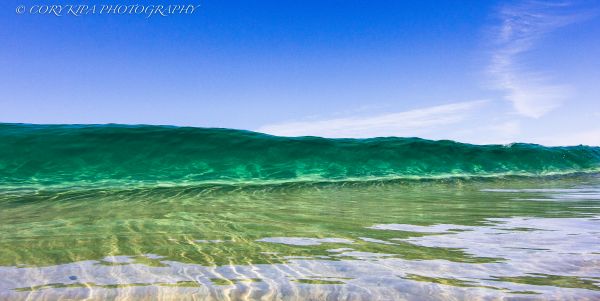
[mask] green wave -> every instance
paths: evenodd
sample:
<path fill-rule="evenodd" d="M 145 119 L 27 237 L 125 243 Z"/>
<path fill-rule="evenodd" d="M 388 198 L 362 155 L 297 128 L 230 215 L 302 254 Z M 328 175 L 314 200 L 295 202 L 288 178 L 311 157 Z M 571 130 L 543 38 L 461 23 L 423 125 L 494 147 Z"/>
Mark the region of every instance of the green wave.
<path fill-rule="evenodd" d="M 394 179 L 431 179 L 461 177 L 540 176 L 596 172 L 600 171 L 600 147 L 581 146 L 561 147 L 546 147 L 539 145 L 518 143 L 507 145 L 474 145 L 445 140 L 434 141 L 417 138 L 328 139 L 317 137 L 280 137 L 246 131 L 228 129 L 133 125 L 56 125 L 0 124 L 0 185 L 4 187 L 101 184 L 122 185 L 179 185 L 189 183 L 271 183 L 321 181 L 352 181 Z"/>

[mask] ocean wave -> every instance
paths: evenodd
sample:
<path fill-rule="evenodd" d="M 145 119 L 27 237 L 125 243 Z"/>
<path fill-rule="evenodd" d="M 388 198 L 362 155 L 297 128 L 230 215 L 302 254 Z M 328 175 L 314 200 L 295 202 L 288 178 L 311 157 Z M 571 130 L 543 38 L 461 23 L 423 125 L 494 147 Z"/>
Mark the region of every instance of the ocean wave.
<path fill-rule="evenodd" d="M 600 172 L 600 147 L 581 146 L 561 147 L 548 147 L 532 144 L 516 143 L 508 145 L 474 145 L 445 140 L 435 141 L 416 138 L 389 137 L 362 139 L 329 139 L 317 137 L 279 137 L 253 132 L 229 129 L 134 125 L 56 125 L 0 124 L 0 187 L 75 185 L 83 186 L 106 183 L 117 185 L 131 184 L 142 185 L 178 185 L 206 183 L 243 183 L 336 182 L 405 179 L 421 179 L 474 178 L 520 176 L 532 177 Z"/>

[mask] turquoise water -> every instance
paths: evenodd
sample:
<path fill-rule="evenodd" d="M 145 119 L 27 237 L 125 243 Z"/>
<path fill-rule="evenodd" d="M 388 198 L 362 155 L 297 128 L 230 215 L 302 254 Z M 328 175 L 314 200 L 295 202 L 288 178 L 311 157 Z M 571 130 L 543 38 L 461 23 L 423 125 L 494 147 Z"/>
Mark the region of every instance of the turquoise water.
<path fill-rule="evenodd" d="M 172 127 L 161 126 L 87 125 L 42 125 L 0 124 L 0 175 L 4 184 L 22 187 L 39 185 L 48 186 L 105 185 L 112 184 L 119 187 L 131 184 L 170 184 L 175 185 L 217 183 L 243 183 L 262 184 L 288 182 L 353 181 L 365 181 L 377 179 L 415 179 L 515 175 L 532 176 L 600 171 L 600 147 L 575 146 L 550 148 L 532 144 L 490 145 L 480 146 L 447 141 L 433 141 L 416 138 L 331 139 L 313 137 L 286 138 L 238 130 Z"/>
<path fill-rule="evenodd" d="M 327 139 L 313 137 L 285 138 L 235 130 L 116 125 L 100 126 L 79 125 L 55 126 L 0 124 L 0 300 L 60 299 L 177 300 L 462 300 L 467 299 L 600 300 L 600 148 L 583 146 L 556 148 L 527 144 L 477 146 L 447 141 L 432 141 L 415 138 Z"/>

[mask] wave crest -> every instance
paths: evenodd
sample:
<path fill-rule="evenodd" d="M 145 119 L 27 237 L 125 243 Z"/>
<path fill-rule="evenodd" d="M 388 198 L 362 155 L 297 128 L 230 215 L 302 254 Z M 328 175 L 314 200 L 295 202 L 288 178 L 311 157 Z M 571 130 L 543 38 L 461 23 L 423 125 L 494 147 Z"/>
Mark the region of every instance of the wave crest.
<path fill-rule="evenodd" d="M 417 138 L 330 139 L 315 137 L 280 137 L 245 131 L 226 129 L 158 126 L 98 125 L 50 125 L 0 124 L 0 185 L 38 184 L 45 185 L 68 183 L 133 182 L 137 183 L 222 182 L 252 182 L 339 181 L 363 179 L 475 177 L 488 177 L 512 175 L 535 176 L 600 171 L 600 147 L 581 146 L 563 147 L 545 147 L 540 145 L 516 143 L 509 145 L 473 145 L 444 140 L 434 141 Z"/>

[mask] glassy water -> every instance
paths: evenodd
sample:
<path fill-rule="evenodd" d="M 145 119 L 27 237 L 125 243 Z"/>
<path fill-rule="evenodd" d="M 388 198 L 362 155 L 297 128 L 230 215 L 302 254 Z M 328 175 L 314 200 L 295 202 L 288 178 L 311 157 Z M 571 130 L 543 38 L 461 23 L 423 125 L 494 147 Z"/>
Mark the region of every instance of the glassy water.
<path fill-rule="evenodd" d="M 59 299 L 118 300 L 307 300 L 496 300 L 600 300 L 600 176 L 592 174 L 557 178 L 496 178 L 484 180 L 393 181 L 251 185 L 199 185 L 164 187 L 90 188 L 0 188 L 0 300 L 55 300 Z"/>

